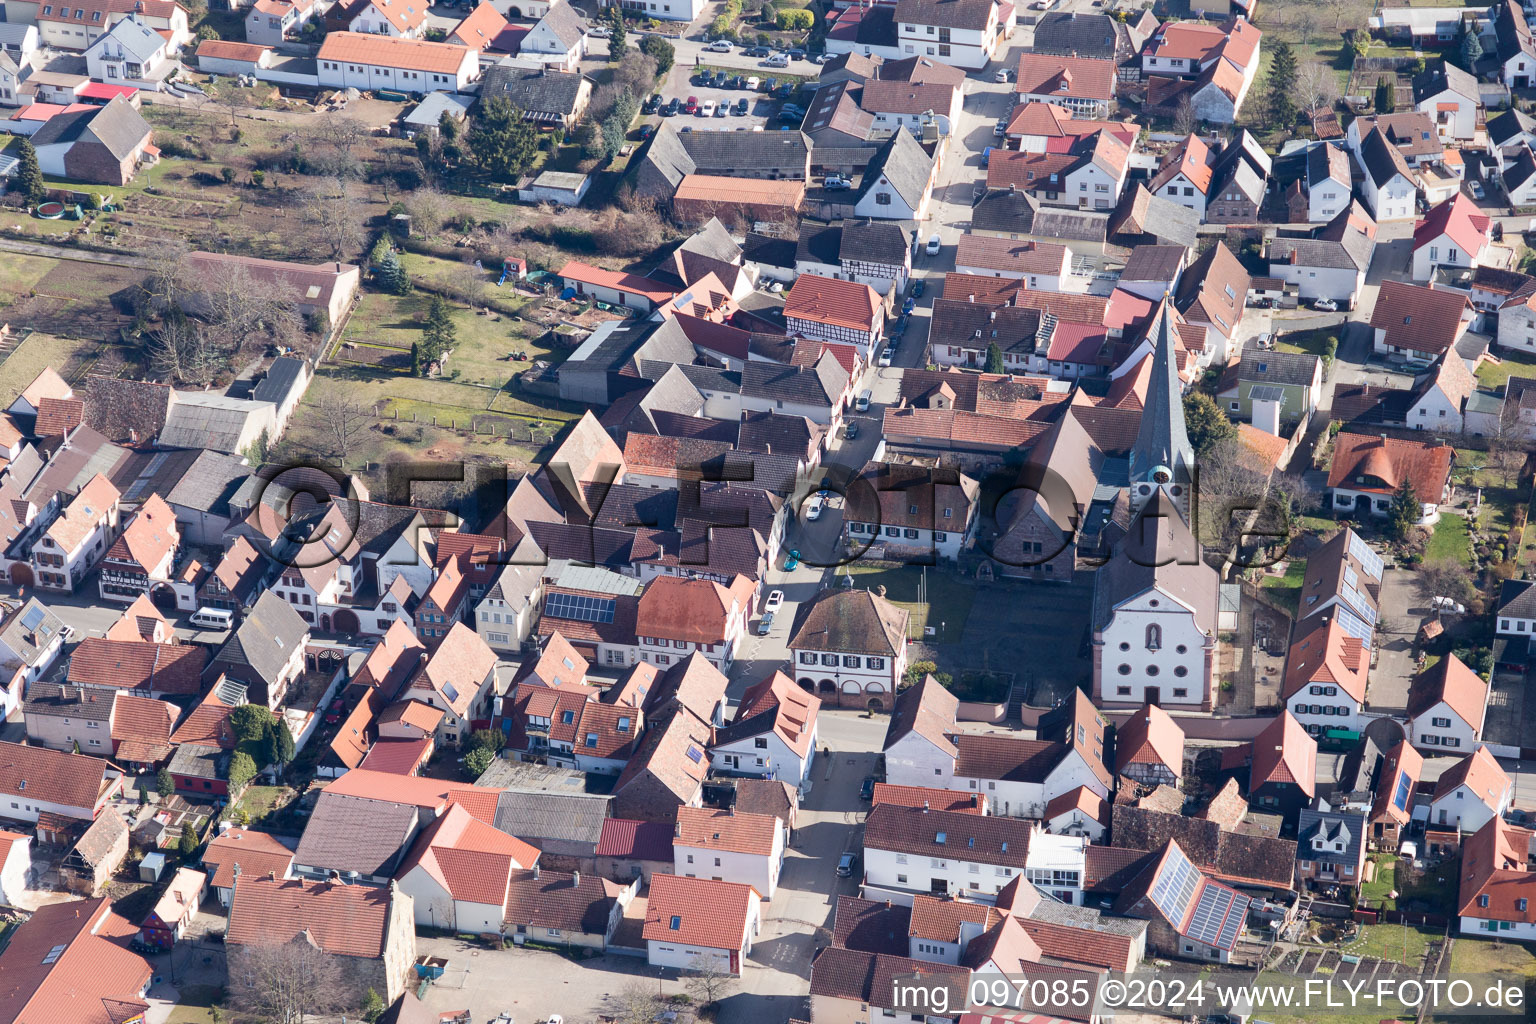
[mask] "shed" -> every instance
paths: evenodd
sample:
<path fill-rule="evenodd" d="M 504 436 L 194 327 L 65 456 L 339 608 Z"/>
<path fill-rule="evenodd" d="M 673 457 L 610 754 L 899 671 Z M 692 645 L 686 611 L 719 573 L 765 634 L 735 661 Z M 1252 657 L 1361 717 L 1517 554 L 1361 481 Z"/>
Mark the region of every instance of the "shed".
<path fill-rule="evenodd" d="M 430 93 L 408 114 L 401 118 L 402 130 L 409 133 L 429 131 L 437 132 L 443 116 L 447 115 L 456 121 L 464 121 L 475 97 L 443 92 Z"/>
<path fill-rule="evenodd" d="M 149 882 L 157 882 L 166 867 L 167 861 L 166 855 L 162 852 L 156 851 L 148 854 L 140 861 L 138 872 L 140 881 Z"/>
<path fill-rule="evenodd" d="M 527 185 L 519 187 L 518 196 L 522 202 L 548 202 L 571 206 L 579 205 L 590 187 L 590 180 L 587 175 L 573 172 L 545 171 Z"/>

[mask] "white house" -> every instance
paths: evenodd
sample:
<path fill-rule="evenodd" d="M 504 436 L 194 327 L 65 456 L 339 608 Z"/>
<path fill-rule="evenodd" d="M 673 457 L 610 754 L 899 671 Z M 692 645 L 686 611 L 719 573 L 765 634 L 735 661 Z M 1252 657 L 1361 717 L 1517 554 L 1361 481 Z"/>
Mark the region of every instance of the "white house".
<path fill-rule="evenodd" d="M 1468 399 L 1476 392 L 1476 383 L 1463 358 L 1454 350 L 1445 354 L 1431 371 L 1415 384 L 1406 416 L 1406 424 L 1413 429 L 1434 431 L 1440 433 L 1458 433 L 1463 430 Z"/>
<path fill-rule="evenodd" d="M 771 900 L 776 890 L 784 856 L 785 831 L 778 818 L 772 815 L 683 806 L 678 808 L 673 839 L 674 875 L 740 883 L 750 886 L 765 899 Z"/>
<path fill-rule="evenodd" d="M 1325 223 L 1331 221 L 1350 205 L 1353 193 L 1352 178 L 1348 151 L 1339 145 L 1320 141 L 1307 152 L 1306 177 L 1308 212 L 1308 221 L 1312 223 Z"/>
<path fill-rule="evenodd" d="M 1005 735 L 960 733 L 956 738 L 957 754 L 952 777 L 946 781 L 934 780 L 934 786 L 984 794 L 994 815 L 1039 818 L 1051 800 L 1084 786 L 1106 800 L 1113 788 L 1113 776 L 1100 757 L 1104 742 L 1104 721 L 1085 694 L 1079 689 L 1070 701 L 1042 718 L 1034 740 Z"/>
<path fill-rule="evenodd" d="M 121 772 L 100 758 L 9 742 L 0 742 L 0 762 L 5 768 L 0 773 L 0 812 L 13 821 L 36 823 L 40 815 L 49 814 L 80 822 L 93 822 L 99 810 L 122 788 Z"/>
<path fill-rule="evenodd" d="M 160 80 L 174 65 L 169 53 L 169 41 L 138 18 L 131 15 L 116 23 L 108 32 L 97 38 L 85 52 L 87 72 L 92 79 L 110 84 L 141 84 Z"/>
<path fill-rule="evenodd" d="M 1476 134 L 1477 115 L 1481 105 L 1477 78 L 1446 60 L 1439 69 L 1424 71 L 1413 77 L 1412 87 L 1416 109 L 1428 115 L 1435 121 L 1440 138 L 1444 141 L 1472 142 Z"/>
<path fill-rule="evenodd" d="M 1209 146 L 1195 135 L 1189 134 L 1165 154 L 1157 172 L 1148 185 L 1148 190 L 1154 195 L 1161 196 L 1192 210 L 1204 221 L 1208 196 L 1214 176 L 1212 165 L 1213 155 Z"/>
<path fill-rule="evenodd" d="M 1360 638 L 1349 634 L 1338 619 L 1328 615 L 1318 615 L 1305 620 L 1297 625 L 1286 659 L 1286 671 L 1281 697 L 1289 711 L 1315 737 L 1328 728 L 1357 729 L 1365 698 L 1370 654 Z"/>
<path fill-rule="evenodd" d="M 425 30 L 429 6 L 421 0 L 365 0 L 361 3 L 346 4 L 327 14 L 328 18 L 345 19 L 347 32 L 385 36 L 392 38 L 419 38 Z"/>
<path fill-rule="evenodd" d="M 1363 286 L 1375 248 L 1376 224 L 1357 202 L 1349 201 L 1345 191 L 1346 206 L 1312 238 L 1277 237 L 1268 242 L 1269 274 L 1296 287 L 1299 298 L 1308 302 L 1323 298 L 1333 299 L 1346 309 L 1353 309 Z"/>
<path fill-rule="evenodd" d="M 648 962 L 653 966 L 697 970 L 701 961 L 710 962 L 718 972 L 739 976 L 761 926 L 761 896 L 752 886 L 739 883 L 656 873 L 651 878 L 642 936 L 647 944 Z"/>
<path fill-rule="evenodd" d="M 978 276 L 1020 280 L 1028 289 L 1057 292 L 1082 289 L 1062 286 L 1072 272 L 1071 250 L 1064 245 L 1046 242 L 1020 241 L 966 233 L 960 237 L 956 257 L 956 272 Z"/>
<path fill-rule="evenodd" d="M 909 613 L 869 590 L 837 588 L 823 591 L 797 608 L 788 645 L 798 686 L 814 690 L 824 704 L 882 711 L 890 708 L 906 669 Z"/>
<path fill-rule="evenodd" d="M 389 90 L 419 95 L 436 91 L 463 92 L 479 75 L 478 51 L 445 43 L 350 32 L 332 32 L 327 35 L 317 54 L 318 81 L 322 88 L 355 88 L 366 91 Z"/>
<path fill-rule="evenodd" d="M 1340 433 L 1336 438 L 1334 463 L 1329 472 L 1328 487 L 1332 506 L 1339 510 L 1350 510 L 1382 517 L 1390 512 L 1393 497 L 1406 481 L 1410 484 L 1423 510 L 1418 524 L 1432 526 L 1439 518 L 1438 505 L 1447 496 L 1454 449 L 1439 438 L 1426 442 L 1362 434 Z M 1382 299 L 1389 291 L 1383 287 Z"/>
<path fill-rule="evenodd" d="M 898 131 L 893 134 L 866 167 L 859 189 L 852 199 L 856 217 L 902 221 L 923 220 L 927 218 L 939 165 L 937 158 L 929 156 L 909 131 Z"/>
<path fill-rule="evenodd" d="M 974 542 L 979 516 L 980 483 L 968 476 L 949 468 L 913 467 L 895 463 L 869 463 L 862 475 L 869 485 L 851 488 L 845 503 L 843 518 L 850 544 L 878 550 L 885 557 L 938 558 L 953 562 Z"/>
<path fill-rule="evenodd" d="M 1536 44 L 1521 5 L 1510 0 L 1501 0 L 1495 19 L 1496 54 L 1504 84 L 1511 89 L 1528 88 L 1536 77 Z"/>
<path fill-rule="evenodd" d="M 16 710 L 28 685 L 48 672 L 61 653 L 65 639 L 65 624 L 35 597 L 29 597 L 24 604 L 14 610 L 0 626 L 0 711 L 7 717 Z"/>
<path fill-rule="evenodd" d="M 119 492 L 103 475 L 97 474 L 70 500 L 34 544 L 30 559 L 35 583 L 40 588 L 69 592 L 94 565 L 115 537 L 119 512 Z"/>
<path fill-rule="evenodd" d="M 1395 144 L 1387 139 L 1385 132 L 1379 128 L 1372 130 L 1352 148 L 1365 171 L 1362 189 L 1364 198 L 1377 221 L 1404 220 L 1414 218 L 1418 184 L 1417 177 L 1404 156 Z"/>
<path fill-rule="evenodd" d="M 887 781 L 894 785 L 944 788 L 953 773 L 958 748 L 951 733 L 955 726 L 958 698 L 928 674 L 918 683 L 900 693 L 893 709 L 883 745 Z"/>
<path fill-rule="evenodd" d="M 1494 817 L 1464 841 L 1461 848 L 1462 866 L 1458 899 L 1459 928 L 1464 935 L 1527 942 L 1536 940 L 1536 872 L 1530 871 L 1530 851 L 1536 838 L 1531 831 Z"/>
<path fill-rule="evenodd" d="M 1464 833 L 1477 832 L 1490 818 L 1501 817 L 1509 807 L 1513 794 L 1513 784 L 1485 745 L 1479 745 L 1475 751 L 1465 757 L 1440 776 L 1430 802 L 1429 823 L 1435 827 L 1457 827 Z"/>
<path fill-rule="evenodd" d="M 1536 155 L 1527 144 L 1501 151 L 1504 155 L 1501 179 L 1504 190 L 1510 203 L 1515 206 L 1527 206 L 1536 205 Z"/>
<path fill-rule="evenodd" d="M 561 0 L 551 4 L 548 10 L 523 38 L 519 46 L 519 54 L 566 71 L 579 71 L 580 61 L 586 56 L 586 38 L 584 25 L 581 17 L 566 0 Z"/>
<path fill-rule="evenodd" d="M 1473 749 L 1481 738 L 1490 690 L 1489 684 L 1453 654 L 1448 654 L 1442 661 L 1413 680 L 1408 699 L 1408 738 L 1413 745 L 1428 750 L 1464 751 Z"/>
<path fill-rule="evenodd" d="M 1458 192 L 1455 196 L 1433 208 L 1416 224 L 1413 239 L 1413 278 L 1417 281 L 1429 281 L 1441 266 L 1452 270 L 1471 270 L 1486 259 L 1491 242 L 1491 219 L 1468 197 Z"/>
<path fill-rule="evenodd" d="M 802 689 L 781 672 L 775 671 L 770 677 L 749 688 L 740 698 L 734 723 L 717 731 L 710 755 L 714 769 L 727 773 L 766 777 L 790 784 L 805 793 L 811 786 L 811 770 L 817 748 L 817 719 L 821 701 L 811 693 Z M 772 891 L 759 889 L 768 899 Z"/>
<path fill-rule="evenodd" d="M 705 7 L 704 0 L 620 0 L 621 7 L 626 11 L 635 11 L 646 17 L 664 21 L 691 21 L 697 18 Z"/>
<path fill-rule="evenodd" d="M 949 65 L 970 70 L 980 70 L 998 55 L 999 48 L 1013 28 L 1014 7 L 995 3 L 963 3 L 952 0 L 898 0 L 896 7 L 897 41 L 903 56 L 927 56 Z"/>
<path fill-rule="evenodd" d="M 415 900 L 416 925 L 472 933 L 501 932 L 506 916 L 506 881 L 514 871 L 533 869 L 538 864 L 539 851 L 531 845 L 471 816 L 461 805 L 454 804 L 420 833 L 396 872 L 396 885 Z M 467 860 L 476 864 L 472 872 L 462 869 Z"/>
<path fill-rule="evenodd" d="M 476 630 L 491 648 L 500 652 L 518 651 L 530 632 L 543 594 L 543 578 L 540 565 L 534 564 L 515 564 L 519 557 L 515 552 L 497 576 L 495 581 L 475 607 L 474 616 Z"/>
<path fill-rule="evenodd" d="M 1087 786 L 1081 786 L 1052 800 L 1046 807 L 1042 817 L 1043 825 L 1049 833 L 1060 835 L 1084 837 L 1090 842 L 1097 843 L 1103 840 L 1109 824 L 1110 813 L 1107 801 Z"/>
<path fill-rule="evenodd" d="M 10 907 L 18 906 L 17 901 L 26 889 L 31 865 L 31 836 L 9 831 L 0 831 L 0 875 L 0 903 Z"/>
<path fill-rule="evenodd" d="M 864 895 L 910 906 L 914 894 L 957 895 L 991 903 L 999 891 L 1027 868 L 1033 845 L 1047 835 L 1035 821 L 882 803 L 874 806 L 866 817 L 864 839 Z"/>

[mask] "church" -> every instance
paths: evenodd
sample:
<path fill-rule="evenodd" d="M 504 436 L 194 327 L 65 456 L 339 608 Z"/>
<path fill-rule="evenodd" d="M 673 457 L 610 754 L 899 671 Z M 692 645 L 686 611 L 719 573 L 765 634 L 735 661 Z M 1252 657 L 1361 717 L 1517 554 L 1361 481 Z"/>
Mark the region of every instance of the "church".
<path fill-rule="evenodd" d="M 1201 547 L 1191 527 L 1195 506 L 1195 457 L 1186 432 L 1171 320 L 1165 303 L 1154 329 L 1155 346 L 1147 395 L 1137 438 L 1130 454 L 1127 495 L 1133 519 L 1095 576 L 1092 615 L 1093 699 L 1100 708 L 1135 707 L 1147 702 L 1171 709 L 1210 711 L 1212 706 L 1220 575 L 1203 561 Z"/>

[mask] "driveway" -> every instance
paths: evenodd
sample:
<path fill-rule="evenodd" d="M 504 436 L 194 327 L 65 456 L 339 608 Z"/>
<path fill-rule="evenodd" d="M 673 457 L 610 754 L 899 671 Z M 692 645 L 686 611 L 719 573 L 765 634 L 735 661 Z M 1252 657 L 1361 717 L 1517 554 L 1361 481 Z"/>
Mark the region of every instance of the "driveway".
<path fill-rule="evenodd" d="M 1378 654 L 1376 666 L 1371 672 L 1367 696 L 1369 708 L 1374 711 L 1405 711 L 1412 678 L 1417 671 L 1413 653 L 1414 638 L 1426 615 L 1414 587 L 1414 574 L 1405 570 L 1389 569 L 1384 574 L 1379 606 L 1381 625 L 1378 630 Z"/>

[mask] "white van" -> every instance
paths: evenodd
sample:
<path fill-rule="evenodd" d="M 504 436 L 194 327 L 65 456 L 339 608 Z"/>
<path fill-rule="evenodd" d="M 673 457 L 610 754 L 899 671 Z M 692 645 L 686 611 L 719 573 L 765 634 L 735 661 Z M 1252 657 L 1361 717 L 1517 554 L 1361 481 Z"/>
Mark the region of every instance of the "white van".
<path fill-rule="evenodd" d="M 210 629 L 223 630 L 231 629 L 234 614 L 228 610 L 204 606 L 200 608 L 189 618 L 194 625 Z"/>
<path fill-rule="evenodd" d="M 861 412 L 868 412 L 872 399 L 872 389 L 864 389 L 858 396 L 856 400 L 856 411 Z"/>

